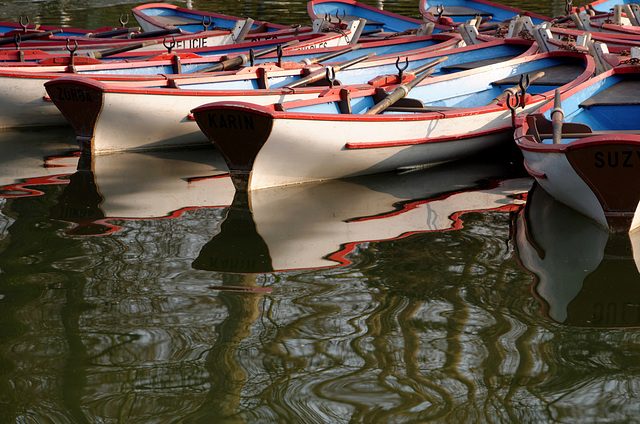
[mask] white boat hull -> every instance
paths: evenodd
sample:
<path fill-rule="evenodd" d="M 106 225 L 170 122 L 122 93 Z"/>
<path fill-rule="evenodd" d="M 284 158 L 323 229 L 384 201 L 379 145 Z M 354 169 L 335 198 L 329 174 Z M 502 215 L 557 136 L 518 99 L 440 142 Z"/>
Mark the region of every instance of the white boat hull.
<path fill-rule="evenodd" d="M 402 119 L 394 119 L 393 115 L 384 117 L 347 115 L 340 119 L 333 115 L 302 118 L 288 117 L 286 111 L 280 116 L 277 112 L 273 118 L 255 105 L 237 103 L 233 106 L 218 103 L 220 110 L 215 110 L 216 104 L 202 107 L 214 107 L 206 112 L 194 112 L 201 128 L 225 156 L 237 189 L 250 191 L 272 187 L 357 176 L 390 171 L 400 168 L 430 165 L 464 158 L 511 140 L 511 112 L 506 108 L 489 106 L 467 110 L 463 113 L 430 113 L 407 115 Z M 237 140 L 244 140 L 257 146 L 253 161 L 245 154 L 246 150 L 239 151 L 233 146 Z M 216 138 L 206 127 L 211 125 L 232 127 L 224 136 Z M 539 106 L 539 102 L 532 102 L 524 110 L 530 110 Z M 261 133 L 261 128 L 269 126 L 268 134 Z"/>
<path fill-rule="evenodd" d="M 49 99 L 43 84 L 49 79 L 35 77 L 29 78 L 15 78 L 0 76 L 0 118 L 0 128 L 50 126 L 67 126 L 68 122 Z"/>

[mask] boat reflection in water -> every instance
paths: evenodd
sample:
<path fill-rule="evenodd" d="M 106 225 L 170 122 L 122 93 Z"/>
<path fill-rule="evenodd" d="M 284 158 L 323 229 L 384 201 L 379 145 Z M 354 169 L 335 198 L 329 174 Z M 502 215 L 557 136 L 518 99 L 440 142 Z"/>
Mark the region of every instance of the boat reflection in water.
<path fill-rule="evenodd" d="M 534 294 L 542 304 L 545 316 L 552 321 L 570 326 L 606 328 L 640 327 L 640 231 L 629 234 L 613 234 L 593 221 L 558 202 L 536 184 L 529 194 L 526 206 L 518 216 L 516 226 L 516 242 L 519 259 L 523 267 L 536 277 L 533 286 Z"/>
<path fill-rule="evenodd" d="M 444 231 L 462 228 L 462 214 L 467 212 L 498 210 L 510 211 L 518 208 L 533 180 L 528 177 L 505 179 L 509 172 L 506 164 L 493 160 L 476 160 L 452 163 L 409 172 L 376 175 L 364 177 L 257 190 L 247 193 L 237 192 L 218 233 L 203 248 L 193 265 L 196 269 L 235 273 L 258 273 L 343 266 L 349 264 L 348 254 L 359 244 L 372 241 L 399 239 L 418 232 Z"/>
<path fill-rule="evenodd" d="M 5 130 L 0 133 L 0 150 L 2 154 L 0 162 L 0 198 L 14 198 L 38 195 L 42 194 L 41 190 L 36 190 L 31 186 L 66 184 L 65 178 L 76 169 L 79 157 L 72 131 L 68 129 L 50 129 L 46 131 L 35 131 Z"/>
<path fill-rule="evenodd" d="M 49 218 L 72 223 L 73 227 L 67 231 L 67 235 L 102 235 L 112 233 L 123 227 L 113 223 L 123 219 L 169 218 L 178 216 L 186 210 L 194 208 L 224 207 L 229 205 L 233 198 L 234 189 L 221 156 L 213 148 L 147 153 L 133 153 L 93 156 L 68 149 L 52 156 L 50 146 L 31 143 L 33 132 L 29 132 L 30 150 L 25 152 L 25 144 L 19 145 L 21 149 L 14 157 L 4 161 L 0 168 L 0 197 L 22 197 L 42 194 L 41 185 L 59 184 L 62 188 L 57 202 L 51 209 Z M 38 169 L 37 162 L 44 163 L 42 174 L 33 175 L 34 169 Z"/>

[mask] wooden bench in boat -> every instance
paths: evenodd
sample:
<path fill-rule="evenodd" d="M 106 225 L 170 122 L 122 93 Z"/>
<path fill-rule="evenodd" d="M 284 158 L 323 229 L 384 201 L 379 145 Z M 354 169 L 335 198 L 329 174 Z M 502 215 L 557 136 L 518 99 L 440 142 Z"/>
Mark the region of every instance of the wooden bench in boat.
<path fill-rule="evenodd" d="M 192 18 L 176 15 L 158 15 L 153 17 L 154 20 L 165 25 L 185 25 L 196 24 L 200 24 L 203 21 Z"/>
<path fill-rule="evenodd" d="M 488 12 L 484 12 L 479 10 L 464 6 L 445 6 L 443 11 L 442 16 L 451 16 L 455 17 L 466 16 L 479 16 L 483 17 L 492 16 L 492 14 Z M 432 6 L 425 11 L 435 16 L 439 16 L 439 12 L 437 6 Z"/>
<path fill-rule="evenodd" d="M 593 131 L 589 125 L 580 123 L 570 122 L 563 122 L 562 133 L 561 139 L 577 139 L 596 136 L 607 135 L 627 134 L 634 135 L 640 135 L 640 130 L 605 130 Z M 551 121 L 543 115 L 538 113 L 534 113 L 526 117 L 529 127 L 528 134 L 533 136 L 536 141 L 541 143 L 545 140 L 553 139 L 553 127 Z"/>
<path fill-rule="evenodd" d="M 640 105 L 640 80 L 632 79 L 621 81 L 602 91 L 587 99 L 580 104 L 580 107 L 610 106 L 623 105 Z"/>
<path fill-rule="evenodd" d="M 529 72 L 529 74 L 544 72 L 544 76 L 530 83 L 534 86 L 561 86 L 570 83 L 581 75 L 585 70 L 584 65 L 575 63 L 577 64 L 565 64 L 553 66 Z M 518 85 L 522 74 L 518 74 L 496 81 L 492 82 L 492 85 L 507 85 L 511 86 Z"/>
<path fill-rule="evenodd" d="M 362 18 L 357 16 L 351 15 L 338 15 L 338 17 L 334 16 L 330 16 L 330 23 L 334 24 L 336 23 L 343 22 L 343 23 L 360 20 Z M 366 18 L 366 25 L 371 26 L 384 26 L 384 23 L 380 22 L 370 19 Z"/>
<path fill-rule="evenodd" d="M 509 55 L 500 57 L 484 59 L 452 65 L 440 67 L 442 71 L 459 71 L 475 69 L 479 67 L 485 66 L 493 64 L 498 63 L 512 59 L 519 55 Z"/>

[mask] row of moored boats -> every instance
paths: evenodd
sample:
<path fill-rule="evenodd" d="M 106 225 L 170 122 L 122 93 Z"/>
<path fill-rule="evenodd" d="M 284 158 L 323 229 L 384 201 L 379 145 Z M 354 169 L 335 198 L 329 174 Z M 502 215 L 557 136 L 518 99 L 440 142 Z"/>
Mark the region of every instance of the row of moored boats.
<path fill-rule="evenodd" d="M 620 0 L 601 0 L 575 10 L 568 2 L 565 16 L 550 18 L 481 0 L 420 1 L 421 20 L 402 16 L 349 0 L 313 0 L 308 3 L 310 26 L 285 26 L 156 3 L 136 7 L 132 11 L 140 27 L 129 27 L 121 17 L 121 27 L 84 30 L 35 26 L 25 22 L 2 24 L 0 43 L 0 127 L 72 125 L 82 149 L 95 154 L 129 150 L 169 149 L 213 143 L 225 160 L 236 190 L 241 191 L 391 171 L 461 159 L 514 140 L 523 153 L 526 169 L 549 194 L 615 232 L 628 232 L 640 226 L 640 183 L 640 125 L 635 118 L 640 99 L 640 6 Z"/>

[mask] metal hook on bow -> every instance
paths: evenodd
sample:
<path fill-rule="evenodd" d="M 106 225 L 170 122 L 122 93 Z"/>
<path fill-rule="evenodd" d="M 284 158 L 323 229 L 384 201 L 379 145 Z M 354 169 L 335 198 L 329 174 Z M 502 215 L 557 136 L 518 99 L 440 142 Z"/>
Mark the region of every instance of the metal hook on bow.
<path fill-rule="evenodd" d="M 16 47 L 16 50 L 18 50 L 20 49 L 21 39 L 21 35 L 18 33 L 14 33 L 14 43 Z"/>
<path fill-rule="evenodd" d="M 343 16 L 341 17 L 339 17 L 339 11 L 336 11 L 336 18 L 338 21 L 338 27 L 341 28 L 342 26 L 342 21 L 346 16 L 346 10 L 343 10 Z"/>
<path fill-rule="evenodd" d="M 213 22 L 211 16 L 203 16 L 202 19 L 203 30 L 206 31 L 207 31 L 210 26 L 212 26 Z M 208 17 L 208 22 L 204 19 L 207 19 Z"/>
<path fill-rule="evenodd" d="M 335 81 L 335 71 L 333 67 L 332 66 L 328 66 L 326 69 L 326 78 L 329 83 L 329 87 L 332 88 L 333 88 Z"/>
<path fill-rule="evenodd" d="M 249 52 L 249 56 L 250 66 L 252 66 L 252 68 L 255 64 L 255 53 L 253 48 L 250 48 Z"/>
<path fill-rule="evenodd" d="M 567 16 L 571 14 L 572 6 L 572 4 L 573 0 L 565 0 L 565 11 Z"/>
<path fill-rule="evenodd" d="M 74 61 L 75 57 L 75 53 L 78 48 L 78 43 L 76 39 L 72 40 L 74 41 L 74 46 L 72 49 L 70 45 L 70 40 L 71 39 L 67 38 L 66 42 L 66 46 L 67 52 L 68 50 L 70 54 L 69 65 L 68 71 L 73 73 L 77 72 L 75 70 Z"/>
<path fill-rule="evenodd" d="M 278 44 L 277 47 L 277 65 L 282 68 L 283 47 L 282 44 Z"/>
<path fill-rule="evenodd" d="M 512 123 L 512 127 L 515 129 L 516 110 L 519 104 L 519 100 L 517 96 L 518 95 L 514 95 L 509 91 L 507 94 L 506 100 L 506 104 L 509 109 L 510 109 L 511 113 Z M 515 102 L 511 101 L 514 100 Z"/>
<path fill-rule="evenodd" d="M 126 14 L 126 20 L 123 19 L 123 14 L 121 14 L 119 18 L 119 21 L 122 28 L 123 28 L 128 24 L 129 20 L 129 16 L 130 15 Z"/>
<path fill-rule="evenodd" d="M 408 56 L 405 56 L 405 63 L 404 67 L 401 68 L 399 64 L 400 62 L 400 56 L 399 56 L 396 61 L 395 65 L 398 71 L 398 75 L 399 83 L 403 82 L 402 81 L 404 71 L 408 68 L 409 64 L 409 61 Z"/>
<path fill-rule="evenodd" d="M 526 74 L 521 75 L 519 84 L 520 90 L 520 98 L 519 103 L 520 107 L 524 109 L 525 105 L 526 90 L 527 90 L 530 85 L 530 77 L 528 73 Z"/>
<path fill-rule="evenodd" d="M 171 43 L 167 44 L 167 37 L 164 37 L 163 40 L 163 44 L 165 48 L 167 48 L 169 55 L 172 51 L 172 50 L 176 45 L 175 37 L 172 36 L 171 39 Z"/>
<path fill-rule="evenodd" d="M 26 24 L 23 23 L 23 18 L 24 17 L 20 16 L 19 21 L 19 23 L 22 28 L 24 33 L 26 33 L 28 25 L 29 25 L 30 21 L 29 17 L 27 15 L 26 18 Z"/>
<path fill-rule="evenodd" d="M 439 20 L 441 18 L 444 12 L 444 6 L 442 4 L 438 4 L 436 7 L 437 15 Z"/>
<path fill-rule="evenodd" d="M 78 48 L 78 44 L 77 40 L 74 39 L 74 46 L 75 47 L 71 48 L 70 43 L 70 38 L 67 38 L 66 43 L 66 50 L 70 52 L 72 58 L 74 56 L 76 51 Z"/>

